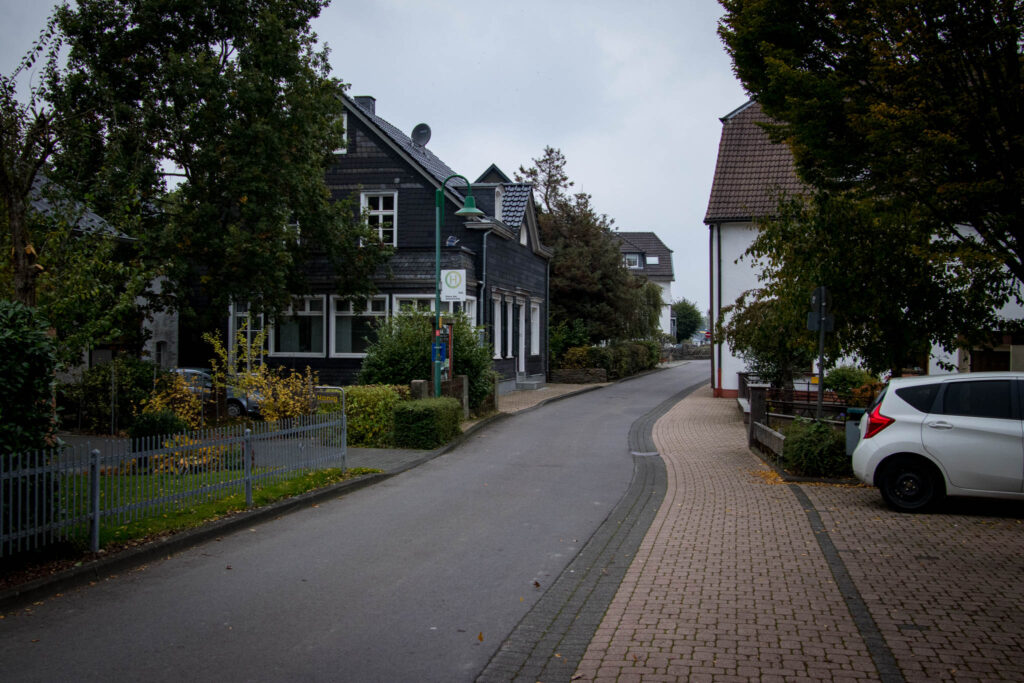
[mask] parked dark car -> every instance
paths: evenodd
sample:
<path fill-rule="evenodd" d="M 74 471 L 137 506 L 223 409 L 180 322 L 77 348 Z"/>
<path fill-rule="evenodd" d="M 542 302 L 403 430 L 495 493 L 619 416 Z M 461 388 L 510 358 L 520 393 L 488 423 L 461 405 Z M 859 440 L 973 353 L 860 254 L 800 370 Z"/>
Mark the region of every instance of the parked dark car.
<path fill-rule="evenodd" d="M 259 410 L 259 397 L 255 395 L 247 395 L 233 386 L 226 386 L 226 405 L 228 416 L 233 417 L 239 417 L 252 414 L 257 414 Z M 201 395 L 204 399 L 212 393 L 213 387 L 213 380 L 209 371 L 201 368 L 173 368 L 171 371 L 184 377 L 191 390 Z"/>

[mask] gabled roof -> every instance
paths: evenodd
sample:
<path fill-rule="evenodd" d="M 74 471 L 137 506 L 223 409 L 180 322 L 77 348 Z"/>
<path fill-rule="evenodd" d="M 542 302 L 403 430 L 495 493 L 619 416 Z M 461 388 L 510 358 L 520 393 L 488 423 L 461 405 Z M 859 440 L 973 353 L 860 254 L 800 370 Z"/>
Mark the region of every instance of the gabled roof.
<path fill-rule="evenodd" d="M 492 163 L 473 183 L 511 183 L 512 179 L 507 176 L 496 164 Z"/>
<path fill-rule="evenodd" d="M 425 146 L 416 144 L 412 139 L 392 124 L 376 115 L 374 111 L 364 107 L 354 99 L 345 96 L 345 100 L 350 109 L 367 119 L 403 152 L 440 184 L 456 173 Z M 461 200 L 463 195 L 455 188 L 464 187 L 465 183 L 458 177 L 448 182 L 445 189 L 452 192 Z"/>
<path fill-rule="evenodd" d="M 376 115 L 374 98 L 352 98 L 344 96 L 345 105 L 351 112 L 380 133 L 397 150 L 426 176 L 440 185 L 456 173 L 426 147 L 418 144 L 392 124 Z M 477 182 L 481 188 L 503 185 L 502 221 L 492 217 L 466 223 L 470 226 L 493 230 L 507 239 L 518 239 L 522 230 L 530 231 L 530 239 L 534 252 L 547 258 L 551 257 L 552 251 L 540 244 L 536 223 L 528 209 L 532 201 L 532 185 L 523 183 L 501 182 Z M 445 192 L 449 193 L 450 199 L 461 205 L 464 200 L 465 182 L 460 178 L 454 178 L 444 185 Z M 487 176 L 508 178 L 497 166 L 492 164 L 481 177 Z M 487 208 L 482 196 L 478 198 L 482 210 L 494 211 L 493 204 Z"/>
<path fill-rule="evenodd" d="M 611 233 L 619 239 L 621 253 L 638 253 L 642 255 L 640 272 L 649 277 L 674 279 L 674 274 L 672 262 L 672 251 L 652 232 L 616 232 Z M 658 264 L 647 263 L 647 256 L 658 256 Z"/>
<path fill-rule="evenodd" d="M 791 195 L 806 193 L 806 187 L 797 176 L 791 151 L 785 144 L 772 142 L 760 124 L 771 122 L 756 101 L 752 100 L 721 119 L 723 125 L 714 177 L 704 224 L 731 221 L 749 221 L 775 214 L 780 193 Z"/>
<path fill-rule="evenodd" d="M 111 226 L 107 221 L 89 209 L 83 204 L 72 199 L 52 198 L 46 190 L 50 187 L 58 187 L 41 173 L 36 175 L 30 191 L 30 204 L 33 210 L 44 215 L 63 213 L 62 218 L 75 219 L 74 230 L 83 234 L 101 234 L 121 240 L 132 240 L 133 238 Z"/>

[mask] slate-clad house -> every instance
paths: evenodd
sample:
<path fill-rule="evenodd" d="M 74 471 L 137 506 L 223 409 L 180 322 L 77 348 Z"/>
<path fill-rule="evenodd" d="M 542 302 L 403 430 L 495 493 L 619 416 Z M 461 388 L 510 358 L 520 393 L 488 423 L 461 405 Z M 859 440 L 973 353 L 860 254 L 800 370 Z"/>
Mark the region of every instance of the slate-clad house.
<path fill-rule="evenodd" d="M 309 273 L 313 295 L 298 298 L 290 316 L 268 322 L 268 362 L 298 368 L 311 367 L 325 384 L 352 384 L 360 366 L 375 322 L 404 310 L 433 311 L 435 298 L 435 191 L 454 172 L 430 151 L 377 115 L 374 97 L 345 98 L 346 147 L 338 151 L 325 179 L 335 199 L 354 198 L 384 242 L 396 248 L 391 260 L 373 278 L 379 292 L 363 308 L 332 293 L 330 272 Z M 512 182 L 493 164 L 472 186 L 473 197 L 486 216 L 467 220 L 454 214 L 464 203 L 466 189 L 463 180 L 451 179 L 445 187 L 441 234 L 441 269 L 466 270 L 466 302 L 442 302 L 442 311 L 461 310 L 486 331 L 486 343 L 493 348 L 494 366 L 503 379 L 503 390 L 529 378 L 542 380 L 547 368 L 547 324 L 548 264 L 552 253 L 539 242 L 532 185 Z M 232 309 L 228 331 L 231 338 L 249 318 L 243 304 Z M 262 329 L 263 320 L 250 320 L 249 329 Z"/>
<path fill-rule="evenodd" d="M 671 284 L 674 280 L 672 252 L 653 232 L 636 232 L 619 231 L 612 233 L 618 238 L 620 251 L 623 257 L 623 263 L 634 276 L 644 277 L 661 288 L 663 305 L 659 320 L 661 333 L 674 335 L 674 329 L 671 323 Z"/>

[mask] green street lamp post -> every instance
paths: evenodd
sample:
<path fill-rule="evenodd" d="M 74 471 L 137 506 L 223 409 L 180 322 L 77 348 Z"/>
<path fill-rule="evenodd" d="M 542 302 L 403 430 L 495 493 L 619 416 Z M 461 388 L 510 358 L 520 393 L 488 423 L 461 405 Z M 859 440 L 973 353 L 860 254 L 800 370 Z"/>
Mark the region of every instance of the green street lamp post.
<path fill-rule="evenodd" d="M 433 344 L 431 350 L 433 369 L 434 397 L 441 397 L 441 372 L 442 360 L 440 356 L 441 314 L 441 236 L 442 214 L 444 199 L 444 189 L 449 180 L 460 177 L 466 183 L 467 191 L 464 206 L 454 213 L 458 217 L 484 216 L 484 212 L 476 208 L 470 182 L 464 176 L 453 174 L 444 180 L 435 193 L 436 218 L 435 225 L 435 323 Z"/>

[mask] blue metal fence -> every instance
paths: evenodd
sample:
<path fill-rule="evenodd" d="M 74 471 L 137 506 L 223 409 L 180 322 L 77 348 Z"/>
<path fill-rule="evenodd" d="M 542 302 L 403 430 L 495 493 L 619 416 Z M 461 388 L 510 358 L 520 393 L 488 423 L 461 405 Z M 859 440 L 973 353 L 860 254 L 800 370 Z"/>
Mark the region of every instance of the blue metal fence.
<path fill-rule="evenodd" d="M 306 416 L 276 423 L 256 423 L 250 428 L 235 426 L 146 439 L 98 439 L 54 449 L 0 457 L 0 557 L 42 548 L 68 539 L 83 542 L 93 551 L 99 550 L 100 529 L 118 527 L 143 518 L 185 510 L 197 504 L 244 493 L 247 507 L 252 507 L 254 486 L 277 483 L 301 472 L 347 467 L 346 423 L 343 411 L 331 414 Z"/>

